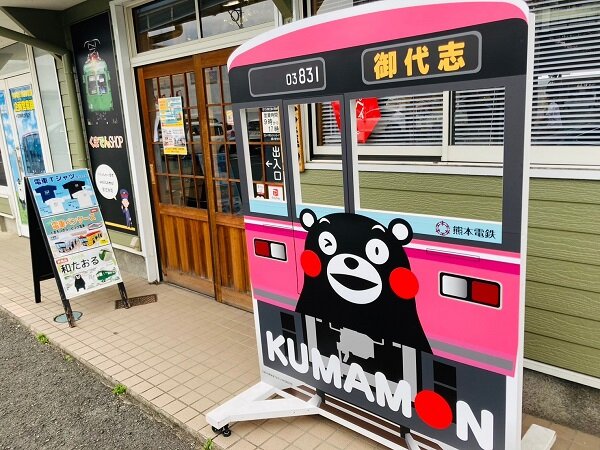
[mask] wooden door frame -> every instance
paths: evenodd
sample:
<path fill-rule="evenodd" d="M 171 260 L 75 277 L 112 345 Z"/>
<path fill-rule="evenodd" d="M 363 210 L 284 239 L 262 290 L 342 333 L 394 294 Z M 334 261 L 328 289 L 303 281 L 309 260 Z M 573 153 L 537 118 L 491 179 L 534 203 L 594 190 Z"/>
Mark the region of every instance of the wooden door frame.
<path fill-rule="evenodd" d="M 210 245 L 212 268 L 212 281 L 215 300 L 224 303 L 222 287 L 223 277 L 219 261 L 217 224 L 240 227 L 234 219 L 226 217 L 218 217 L 213 169 L 212 147 L 206 107 L 207 103 L 205 85 L 204 68 L 223 66 L 235 48 L 228 48 L 210 52 L 136 68 L 140 103 L 147 101 L 146 79 L 193 71 L 196 81 L 196 96 L 203 154 L 204 170 L 204 179 L 208 197 L 206 215 L 209 230 L 210 242 L 206 243 Z M 161 216 L 157 208 L 163 208 L 156 205 L 160 198 L 155 175 L 154 160 L 154 149 L 147 144 L 152 141 L 152 127 L 144 126 L 143 135 L 146 147 L 146 169 L 152 191 L 152 201 L 153 217 L 156 223 L 155 234 L 161 234 L 158 230 L 162 229 Z M 163 276 L 166 259 L 166 240 L 157 235 L 161 277 Z M 150 124 L 150 108 L 140 105 L 143 120 L 145 124 Z M 240 299 L 245 296 L 239 293 Z"/>
<path fill-rule="evenodd" d="M 158 208 L 160 208 L 156 203 L 160 201 L 154 165 L 154 155 L 152 146 L 148 146 L 148 143 L 153 141 L 152 136 L 152 131 L 150 126 L 143 126 L 146 166 L 146 171 L 152 191 L 151 200 L 152 215 L 155 222 L 154 230 L 155 236 L 155 240 L 158 241 L 158 259 L 160 266 L 159 274 L 163 280 L 166 254 L 165 241 L 160 234 L 162 227 L 162 220 Z M 147 101 L 146 80 L 150 78 L 171 75 L 172 73 L 183 72 L 193 67 L 193 62 L 191 57 L 187 57 L 167 62 L 163 62 L 137 68 L 136 72 L 138 85 L 140 108 L 142 114 L 143 124 L 151 124 L 150 117 L 149 108 L 143 106 Z"/>
<path fill-rule="evenodd" d="M 212 152 L 212 144 L 210 140 L 210 133 L 208 125 L 208 120 L 204 120 L 201 125 L 202 141 L 206 145 L 207 151 L 204 151 L 204 155 L 206 171 L 205 177 L 207 184 L 210 183 L 210 194 L 208 201 L 209 212 L 208 216 L 211 244 L 211 253 L 213 265 L 215 296 L 217 301 L 224 303 L 222 284 L 223 279 L 219 262 L 218 253 L 218 242 L 217 223 L 219 221 L 216 202 Z M 219 66 L 226 64 L 228 58 L 236 47 L 226 48 L 193 56 L 195 73 L 197 77 L 200 74 L 203 84 L 199 94 L 197 88 L 199 116 L 200 118 L 200 104 L 205 110 L 207 104 L 206 93 L 205 89 L 204 68 Z"/>

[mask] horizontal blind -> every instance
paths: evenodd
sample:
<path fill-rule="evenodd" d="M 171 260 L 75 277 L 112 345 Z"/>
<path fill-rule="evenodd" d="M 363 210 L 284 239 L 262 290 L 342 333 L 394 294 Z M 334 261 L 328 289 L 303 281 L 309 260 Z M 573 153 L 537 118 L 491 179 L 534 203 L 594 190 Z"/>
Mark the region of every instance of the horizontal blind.
<path fill-rule="evenodd" d="M 358 145 L 393 146 L 399 147 L 404 146 L 441 145 L 443 138 L 443 95 L 439 94 L 384 97 L 378 99 L 379 108 L 381 116 L 366 143 Z M 321 110 L 318 133 L 318 141 L 321 145 L 340 144 L 340 133 L 331 103 L 324 103 Z"/>
<path fill-rule="evenodd" d="M 464 91 L 455 91 L 453 97 L 453 112 L 452 143 L 456 145 L 503 145 L 505 99 L 504 88 L 491 89 Z"/>
<path fill-rule="evenodd" d="M 600 2 L 596 0 L 579 0 L 575 1 L 555 0 L 529 0 L 529 6 L 536 15 L 536 35 L 534 65 L 534 81 L 532 119 L 532 145 L 575 145 L 579 146 L 600 145 Z"/>

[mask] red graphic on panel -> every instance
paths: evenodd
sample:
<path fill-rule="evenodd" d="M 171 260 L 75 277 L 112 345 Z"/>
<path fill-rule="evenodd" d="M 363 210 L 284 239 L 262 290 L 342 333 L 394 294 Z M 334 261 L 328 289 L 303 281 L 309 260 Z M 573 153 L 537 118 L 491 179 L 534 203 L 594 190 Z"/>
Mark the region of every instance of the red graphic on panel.
<path fill-rule="evenodd" d="M 358 143 L 365 143 L 377 125 L 381 117 L 381 112 L 379 107 L 377 98 L 359 98 L 356 102 L 356 114 L 358 138 L 357 136 Z M 335 117 L 339 129 L 341 129 L 341 123 L 340 106 L 339 102 L 335 101 L 332 104 Z"/>

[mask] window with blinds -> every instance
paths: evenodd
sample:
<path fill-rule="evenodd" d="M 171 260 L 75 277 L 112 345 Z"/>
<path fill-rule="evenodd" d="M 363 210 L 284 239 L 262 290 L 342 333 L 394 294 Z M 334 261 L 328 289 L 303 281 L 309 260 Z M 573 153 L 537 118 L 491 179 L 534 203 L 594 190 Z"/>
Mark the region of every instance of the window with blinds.
<path fill-rule="evenodd" d="M 452 113 L 453 123 L 451 136 L 453 145 L 502 145 L 504 128 L 504 88 L 492 89 L 466 91 L 455 91 L 452 96 Z"/>
<path fill-rule="evenodd" d="M 412 147 L 424 148 L 424 155 L 441 155 L 441 147 L 443 140 L 443 118 L 444 102 L 443 93 L 406 96 L 397 96 L 365 99 L 364 105 L 368 105 L 371 110 L 363 113 L 369 117 L 372 109 L 377 109 L 376 117 L 372 119 L 375 125 L 367 136 L 359 137 L 359 154 L 366 156 L 372 155 L 403 154 L 403 148 Z M 338 121 L 335 110 L 331 103 L 322 103 L 316 108 L 317 122 L 317 141 L 319 147 L 315 150 L 315 154 L 329 154 L 326 147 L 333 145 L 339 145 L 341 137 Z M 361 112 L 357 106 L 357 121 L 360 121 Z M 358 129 L 360 136 L 361 128 L 359 124 Z M 432 153 L 432 148 L 439 149 Z"/>
<path fill-rule="evenodd" d="M 597 164 L 600 159 L 588 156 L 576 157 L 573 148 L 582 155 L 591 155 L 600 143 L 600 0 L 527 0 L 530 10 L 536 15 L 531 142 L 534 147 L 543 151 L 543 146 L 570 147 L 569 151 L 553 154 L 552 159 L 541 158 L 538 162 Z M 448 161 L 500 161 L 501 153 L 490 159 L 491 152 L 499 152 L 503 144 L 504 122 L 504 88 L 451 92 L 447 95 L 378 98 L 382 117 L 366 143 L 359 143 L 363 155 L 417 155 L 415 149 L 424 149 L 423 155 L 437 154 L 431 149 L 437 146 Z M 317 141 L 322 151 L 327 145 L 340 143 L 340 135 L 333 109 L 324 105 L 317 115 L 316 126 Z M 315 14 L 353 6 L 367 1 L 359 0 L 313 0 L 311 5 Z M 488 150 L 478 151 L 476 147 L 486 146 Z M 448 152 L 441 151 L 444 146 L 448 148 Z"/>
<path fill-rule="evenodd" d="M 534 60 L 534 81 L 532 123 L 532 145 L 552 145 L 587 146 L 600 145 L 600 3 L 596 0 L 530 0 L 528 3 L 532 12 L 536 13 L 536 36 Z"/>

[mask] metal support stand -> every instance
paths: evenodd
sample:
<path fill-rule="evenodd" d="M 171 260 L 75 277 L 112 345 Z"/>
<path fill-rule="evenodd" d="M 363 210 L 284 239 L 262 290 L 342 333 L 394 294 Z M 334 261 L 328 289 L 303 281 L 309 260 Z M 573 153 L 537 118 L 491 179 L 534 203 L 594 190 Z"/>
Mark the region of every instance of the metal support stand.
<path fill-rule="evenodd" d="M 75 319 L 73 315 L 73 313 L 69 300 L 65 297 L 64 293 L 61 292 L 61 301 L 63 305 L 69 326 L 70 327 L 72 328 L 76 326 Z"/>
<path fill-rule="evenodd" d="M 124 282 L 120 282 L 118 283 L 118 287 L 120 294 L 121 298 L 126 309 L 130 309 L 130 305 L 125 287 Z"/>
<path fill-rule="evenodd" d="M 310 400 L 306 401 L 300 399 L 278 389 L 268 383 L 260 382 L 252 387 L 208 413 L 206 417 L 207 422 L 212 425 L 215 432 L 223 431 L 223 435 L 227 436 L 231 433 L 228 427 L 231 422 L 253 420 L 320 414 L 319 406 L 321 402 L 321 398 L 315 394 Z M 283 398 L 268 399 L 275 394 Z"/>
<path fill-rule="evenodd" d="M 348 421 L 349 415 L 337 410 L 336 406 L 326 405 L 321 397 L 317 393 L 311 396 L 306 396 L 307 400 L 302 399 L 265 382 L 260 382 L 208 413 L 205 420 L 211 425 L 213 431 L 226 437 L 231 435 L 230 424 L 234 422 L 286 417 L 292 417 L 317 414 L 332 420 L 394 450 L 422 450 L 432 448 L 433 444 L 446 448 L 441 442 L 402 427 L 402 432 L 397 427 L 392 436 L 389 428 L 382 428 L 380 432 L 375 431 L 372 426 L 372 422 L 365 422 L 359 423 L 354 420 Z M 536 425 L 532 425 L 522 440 L 521 450 L 550 450 L 556 439 L 556 435 L 554 431 Z"/>

